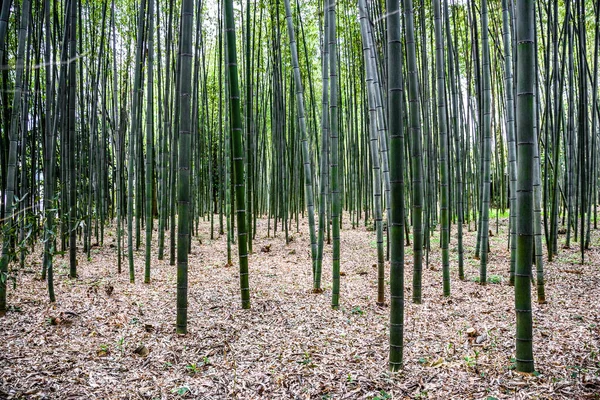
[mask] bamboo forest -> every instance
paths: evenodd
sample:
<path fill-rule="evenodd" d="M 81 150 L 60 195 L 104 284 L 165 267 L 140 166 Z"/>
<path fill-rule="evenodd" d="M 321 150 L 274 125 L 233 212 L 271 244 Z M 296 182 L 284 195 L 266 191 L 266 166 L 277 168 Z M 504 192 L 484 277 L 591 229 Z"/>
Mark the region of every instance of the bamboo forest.
<path fill-rule="evenodd" d="M 0 399 L 600 399 L 600 164 L 600 1 L 589 0 L 0 0 Z"/>

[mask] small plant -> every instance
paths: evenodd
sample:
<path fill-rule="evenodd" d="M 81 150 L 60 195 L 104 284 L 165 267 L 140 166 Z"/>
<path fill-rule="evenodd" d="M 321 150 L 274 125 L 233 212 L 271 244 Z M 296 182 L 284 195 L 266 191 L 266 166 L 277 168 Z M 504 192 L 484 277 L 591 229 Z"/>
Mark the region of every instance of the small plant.
<path fill-rule="evenodd" d="M 170 362 L 165 362 L 163 365 L 163 369 L 167 369 L 172 367 L 173 364 Z"/>
<path fill-rule="evenodd" d="M 186 365 L 185 369 L 190 373 L 193 374 L 197 374 L 195 373 L 199 372 L 199 366 L 195 363 L 190 364 Z"/>
<path fill-rule="evenodd" d="M 123 352 L 124 349 L 125 339 L 126 338 L 122 337 L 117 341 L 117 347 L 119 350 L 119 351 Z"/>
<path fill-rule="evenodd" d="M 109 354 L 110 350 L 109 346 L 106 344 L 101 344 L 96 352 L 97 355 L 101 357 Z"/>
<path fill-rule="evenodd" d="M 189 387 L 185 386 L 183 386 L 181 387 L 172 389 L 171 392 L 180 396 L 184 396 L 186 394 L 190 391 Z"/>
<path fill-rule="evenodd" d="M 305 352 L 302 360 L 297 361 L 297 363 L 307 366 L 314 366 L 314 365 L 311 358 L 309 353 L 307 352 Z"/>
<path fill-rule="evenodd" d="M 464 360 L 465 360 L 468 367 L 470 368 L 474 368 L 476 363 L 476 359 L 474 357 L 466 356 L 465 355 Z"/>
<path fill-rule="evenodd" d="M 491 275 L 488 279 L 488 283 L 495 284 L 501 284 L 503 280 L 503 277 L 499 275 Z"/>
<path fill-rule="evenodd" d="M 356 306 L 351 310 L 351 314 L 356 315 L 363 315 L 364 313 L 364 311 L 359 307 L 361 306 Z"/>
<path fill-rule="evenodd" d="M 510 364 L 507 368 L 509 369 L 507 370 L 515 370 L 516 368 L 516 358 L 512 357 L 510 359 Z"/>
<path fill-rule="evenodd" d="M 349 372 L 347 376 L 347 381 L 348 383 L 352 383 L 354 381 L 352 376 Z"/>
<path fill-rule="evenodd" d="M 386 400 L 391 398 L 391 395 L 386 392 L 383 390 L 381 390 L 378 395 L 375 396 L 371 399 L 374 400 Z"/>
<path fill-rule="evenodd" d="M 476 370 L 479 353 L 479 351 L 475 350 L 474 352 L 474 356 L 465 356 L 464 359 L 465 360 L 467 365 L 469 368 L 473 368 Z"/>
<path fill-rule="evenodd" d="M 583 367 L 576 365 L 574 366 L 569 366 L 568 365 L 567 370 L 571 370 L 571 374 L 570 375 L 571 379 L 577 379 L 582 373 L 586 373 L 587 371 Z"/>
<path fill-rule="evenodd" d="M 13 305 L 9 305 L 8 307 L 8 311 L 11 312 L 21 313 L 22 312 L 22 308 L 18 306 Z"/>

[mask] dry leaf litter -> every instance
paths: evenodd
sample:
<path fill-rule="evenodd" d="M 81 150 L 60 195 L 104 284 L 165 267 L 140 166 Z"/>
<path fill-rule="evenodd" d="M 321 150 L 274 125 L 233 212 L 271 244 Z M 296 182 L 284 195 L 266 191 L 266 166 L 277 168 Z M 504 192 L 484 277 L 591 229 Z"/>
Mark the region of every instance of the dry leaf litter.
<path fill-rule="evenodd" d="M 412 245 L 406 247 L 405 369 L 394 375 L 387 370 L 389 308 L 375 305 L 377 292 L 375 233 L 362 226 L 352 230 L 346 221 L 341 238 L 342 260 L 341 305 L 338 311 L 331 310 L 331 245 L 325 245 L 323 267 L 323 294 L 313 294 L 310 249 L 306 221 L 289 225 L 293 240 L 286 246 L 283 232 L 266 238 L 267 220 L 259 220 L 250 263 L 251 310 L 241 310 L 235 245 L 232 249 L 234 266 L 226 266 L 226 235 L 210 240 L 208 223 L 200 224 L 200 236 L 194 238 L 189 261 L 189 284 L 188 335 L 175 334 L 176 267 L 168 265 L 168 239 L 165 260 L 158 261 L 154 236 L 151 284 L 143 284 L 144 249 L 135 252 L 136 284 L 130 284 L 125 257 L 122 274 L 118 275 L 114 229 L 107 234 L 104 246 L 94 246 L 90 260 L 79 250 L 78 280 L 68 279 L 68 256 L 55 258 L 56 304 L 48 303 L 46 283 L 40 280 L 41 248 L 29 256 L 25 270 L 18 271 L 16 291 L 9 287 L 9 312 L 0 321 L 0 398 L 13 399 L 193 399 L 424 399 L 600 399 L 600 298 L 600 236 L 596 230 L 584 264 L 579 264 L 578 243 L 560 251 L 554 262 L 545 264 L 547 304 L 533 303 L 535 363 L 538 373 L 527 377 L 514 371 L 515 314 L 513 289 L 508 283 L 507 220 L 500 220 L 500 231 L 492 237 L 488 273 L 497 282 L 482 286 L 477 283 L 479 261 L 473 259 L 476 232 L 465 229 L 465 281 L 458 281 L 455 225 L 452 232 L 451 253 L 452 296 L 443 298 L 438 228 L 432 239 L 429 265 L 423 271 L 423 304 L 412 304 Z M 386 288 L 389 292 L 389 265 L 386 265 Z"/>

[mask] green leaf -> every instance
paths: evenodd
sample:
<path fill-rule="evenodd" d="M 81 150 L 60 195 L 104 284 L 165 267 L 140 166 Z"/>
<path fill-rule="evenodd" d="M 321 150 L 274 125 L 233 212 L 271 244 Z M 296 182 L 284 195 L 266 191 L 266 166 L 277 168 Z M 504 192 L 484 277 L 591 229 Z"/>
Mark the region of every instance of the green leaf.
<path fill-rule="evenodd" d="M 186 393 L 190 391 L 189 387 L 185 386 L 184 386 L 174 389 L 171 390 L 172 393 L 175 393 L 181 396 L 185 395 Z"/>
<path fill-rule="evenodd" d="M 351 314 L 358 315 L 363 315 L 364 313 L 364 311 L 359 307 L 361 306 L 356 306 L 351 310 Z"/>

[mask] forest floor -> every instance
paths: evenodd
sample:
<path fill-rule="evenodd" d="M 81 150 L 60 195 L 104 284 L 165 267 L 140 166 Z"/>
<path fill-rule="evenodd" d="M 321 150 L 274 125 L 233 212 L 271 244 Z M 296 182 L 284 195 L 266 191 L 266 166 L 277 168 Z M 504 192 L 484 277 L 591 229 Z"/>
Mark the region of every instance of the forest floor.
<path fill-rule="evenodd" d="M 303 220 L 287 246 L 282 232 L 267 239 L 267 221 L 260 220 L 250 264 L 251 310 L 240 309 L 238 270 L 226 264 L 226 236 L 209 239 L 209 223 L 201 223 L 200 238 L 193 239 L 189 271 L 189 334 L 182 336 L 175 334 L 176 268 L 153 253 L 151 284 L 143 284 L 144 248 L 135 253 L 136 284 L 130 284 L 125 259 L 122 274 L 118 275 L 114 231 L 107 232 L 104 247 L 93 247 L 91 261 L 79 252 L 78 280 L 68 279 L 68 257 L 56 257 L 56 304 L 48 304 L 46 284 L 38 278 L 42 260 L 39 249 L 29 257 L 26 269 L 19 272 L 16 289 L 9 292 L 10 311 L 0 321 L 0 398 L 103 399 L 229 398 L 368 399 L 506 399 L 572 399 L 600 399 L 600 231 L 593 231 L 592 246 L 583 265 L 579 264 L 578 244 L 560 251 L 554 262 L 545 264 L 547 305 L 533 304 L 536 374 L 527 377 L 514 371 L 515 316 L 513 287 L 508 284 L 507 220 L 501 220 L 498 234 L 493 223 L 488 275 L 493 282 L 484 287 L 477 283 L 479 261 L 473 259 L 475 232 L 465 232 L 465 281 L 457 280 L 456 225 L 452 228 L 451 257 L 452 297 L 443 297 L 438 230 L 432 239 L 432 254 L 423 275 L 423 304 L 412 304 L 412 247 L 406 247 L 405 370 L 392 376 L 387 370 L 389 308 L 376 306 L 375 233 L 363 228 L 342 230 L 341 306 L 338 311 L 331 310 L 331 244 L 325 247 L 322 294 L 311 294 L 312 280 L 307 223 Z M 475 338 L 467 335 L 468 328 L 476 329 Z M 270 252 L 260 251 L 270 245 Z"/>

